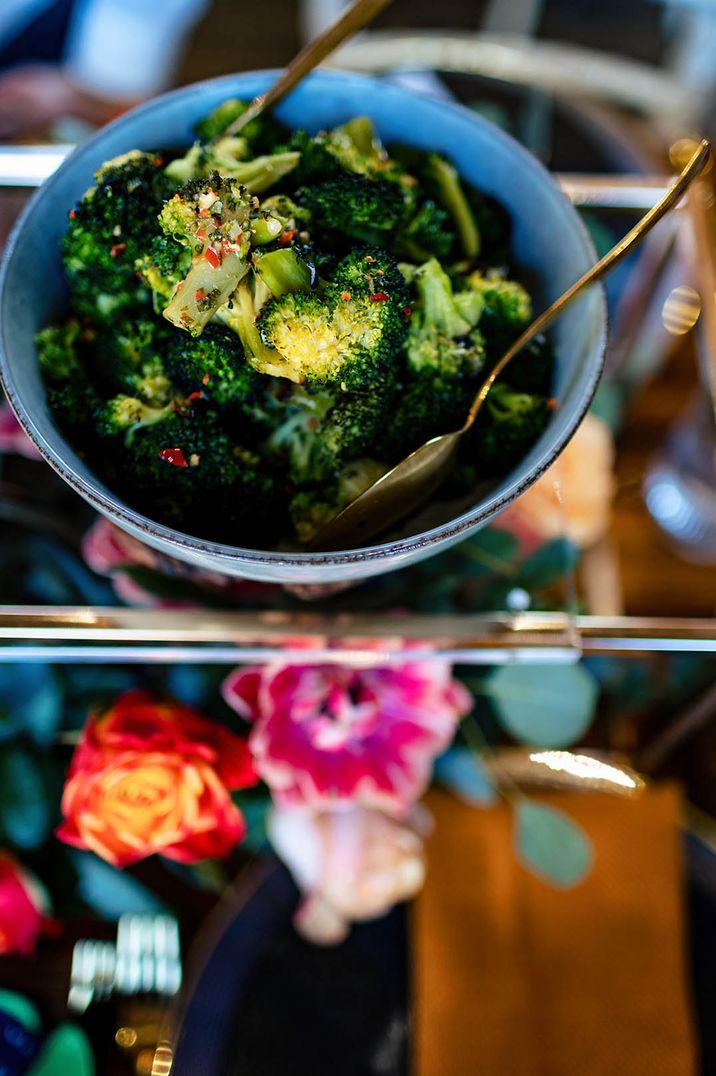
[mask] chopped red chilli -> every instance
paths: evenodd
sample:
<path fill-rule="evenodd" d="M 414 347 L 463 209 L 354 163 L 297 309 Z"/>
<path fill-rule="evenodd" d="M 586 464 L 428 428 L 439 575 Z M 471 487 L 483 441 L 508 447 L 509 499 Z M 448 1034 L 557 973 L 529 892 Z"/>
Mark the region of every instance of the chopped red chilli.
<path fill-rule="evenodd" d="M 207 372 L 203 375 L 202 382 L 204 385 L 208 385 L 210 380 L 210 376 L 208 372 Z"/>
<path fill-rule="evenodd" d="M 110 251 L 110 256 L 114 258 L 115 257 L 126 249 L 126 243 L 122 242 L 113 245 Z"/>
<path fill-rule="evenodd" d="M 222 259 L 220 254 L 212 247 L 208 247 L 205 252 L 204 257 L 214 269 L 218 269 L 220 267 Z"/>
<path fill-rule="evenodd" d="M 187 468 L 188 464 L 181 448 L 177 447 L 172 447 L 163 449 L 158 452 L 158 457 L 163 461 L 178 467 Z"/>
<path fill-rule="evenodd" d="M 75 219 L 77 215 L 75 210 L 73 208 L 69 213 L 68 215 L 70 219 Z"/>
<path fill-rule="evenodd" d="M 380 301 L 381 302 L 388 301 L 390 296 L 386 293 L 381 291 L 376 291 L 370 295 L 370 300 L 374 302 Z"/>
<path fill-rule="evenodd" d="M 289 245 L 297 234 L 297 229 L 288 229 L 281 234 L 276 242 L 278 247 L 284 247 Z"/>
<path fill-rule="evenodd" d="M 346 290 L 344 290 L 341 294 L 341 298 L 346 301 L 349 301 L 352 297 L 350 292 Z"/>

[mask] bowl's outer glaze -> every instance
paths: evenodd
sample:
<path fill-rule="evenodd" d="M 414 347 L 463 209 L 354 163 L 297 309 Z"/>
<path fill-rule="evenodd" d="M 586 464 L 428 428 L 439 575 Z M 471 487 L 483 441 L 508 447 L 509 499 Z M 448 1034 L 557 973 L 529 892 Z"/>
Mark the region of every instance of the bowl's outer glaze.
<path fill-rule="evenodd" d="M 106 160 L 128 150 L 189 145 L 195 123 L 228 96 L 251 98 L 269 85 L 276 73 L 263 71 L 226 77 L 179 89 L 126 114 L 77 149 L 35 195 L 19 219 L 6 248 L 0 284 L 0 367 L 4 389 L 22 424 L 45 458 L 80 495 L 122 528 L 163 553 L 208 570 L 271 582 L 322 583 L 365 578 L 404 566 L 444 549 L 485 524 L 524 490 L 544 471 L 567 443 L 590 403 L 601 372 L 606 334 L 606 312 L 602 288 L 592 289 L 564 315 L 555 330 L 557 365 L 555 392 L 559 404 L 544 435 L 518 467 L 467 511 L 447 522 L 417 534 L 358 550 L 328 554 L 284 553 L 237 548 L 200 540 L 155 523 L 127 506 L 102 484 L 56 430 L 47 407 L 36 360 L 34 334 L 53 317 L 61 315 L 66 295 L 58 246 L 69 210 L 92 183 L 94 170 Z M 437 102 L 363 76 L 319 70 L 302 83 L 277 110 L 278 117 L 292 127 L 304 126 L 314 131 L 360 114 L 370 115 L 384 141 L 399 141 L 445 153 L 469 182 L 500 199 L 512 215 L 515 258 L 539 283 L 538 303 L 552 301 L 594 262 L 594 251 L 577 214 L 545 169 L 510 137 L 466 109 Z"/>

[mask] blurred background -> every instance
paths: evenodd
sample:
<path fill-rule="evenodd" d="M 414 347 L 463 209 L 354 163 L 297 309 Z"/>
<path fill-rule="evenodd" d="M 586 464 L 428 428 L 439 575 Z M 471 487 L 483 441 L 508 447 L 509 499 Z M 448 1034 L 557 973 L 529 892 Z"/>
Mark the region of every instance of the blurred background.
<path fill-rule="evenodd" d="M 529 519 L 529 549 L 519 514 L 421 567 L 312 604 L 311 609 L 343 615 L 390 610 L 455 616 L 532 609 L 582 615 L 587 629 L 622 641 L 585 658 L 563 682 L 550 668 L 509 688 L 533 699 L 538 730 L 556 712 L 574 732 L 560 744 L 604 759 L 597 783 L 570 758 L 534 761 L 534 745 L 500 704 L 503 669 L 457 670 L 474 697 L 492 768 L 466 770 L 467 739 L 443 759 L 428 803 L 438 825 L 427 841 L 428 882 L 418 905 L 357 927 L 336 950 L 316 949 L 290 926 L 301 883 L 273 855 L 291 864 L 290 846 L 266 839 L 267 796 L 242 801 L 251 839 L 226 859 L 187 867 L 153 857 L 121 872 L 89 853 L 71 854 L 53 838 L 64 774 L 89 709 L 137 687 L 193 705 L 218 723 L 236 720 L 219 696 L 225 670 L 200 663 L 123 665 L 111 653 L 97 666 L 0 664 L 0 846 L 35 871 L 53 900 L 34 951 L 19 955 L 3 934 L 18 917 L 0 866 L 0 1024 L 0 1074 L 168 1074 L 177 1040 L 178 1076 L 324 1076 L 513 1074 L 517 1076 L 599 1076 L 627 1069 L 636 1076 L 716 1074 L 716 802 L 715 575 L 716 234 L 713 191 L 707 178 L 700 196 L 666 221 L 608 283 L 611 330 L 606 373 L 590 418 L 598 437 L 576 441 L 563 486 L 569 510 L 555 530 L 544 527 L 545 501 Z M 553 171 L 581 212 L 599 252 L 606 250 L 656 198 L 695 140 L 716 127 L 716 0 L 394 0 L 374 25 L 330 61 L 466 105 L 511 132 Z M 0 243 L 32 190 L 72 146 L 136 103 L 177 85 L 243 70 L 282 66 L 342 9 L 341 0 L 1 0 L 0 22 Z M 6 605 L 237 610 L 301 616 L 307 595 L 182 576 L 125 545 L 36 457 L 6 407 L 0 410 L 0 600 Z M 494 805 L 494 788 L 537 787 L 546 804 L 567 809 L 595 851 L 595 868 L 585 886 L 565 894 L 549 848 L 564 848 L 564 833 L 551 834 L 541 881 L 513 863 L 507 808 Z M 28 1069 L 31 1052 L 3 1051 L 21 1024 L 34 1042 L 67 1019 L 68 993 L 81 1038 L 61 1038 L 45 1068 Z M 163 987 L 111 995 L 109 966 L 118 953 L 162 967 Z M 176 1005 L 183 960 L 190 987 Z M 583 493 L 594 485 L 608 491 L 592 503 Z M 22 1005 L 28 998 L 39 1008 L 37 1024 Z"/>

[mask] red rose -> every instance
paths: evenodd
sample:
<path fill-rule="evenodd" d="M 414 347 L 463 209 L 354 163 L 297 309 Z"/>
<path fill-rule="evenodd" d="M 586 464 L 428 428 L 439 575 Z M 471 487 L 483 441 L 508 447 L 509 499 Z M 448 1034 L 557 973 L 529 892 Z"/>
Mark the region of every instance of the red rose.
<path fill-rule="evenodd" d="M 128 692 L 121 696 L 109 711 L 98 717 L 90 717 L 74 755 L 62 799 L 63 822 L 57 834 L 65 842 L 93 851 L 117 867 L 123 867 L 155 853 L 185 863 L 227 855 L 246 833 L 244 819 L 228 792 L 257 783 L 246 742 L 182 704 L 160 702 L 144 692 Z"/>
<path fill-rule="evenodd" d="M 49 899 L 38 881 L 26 871 L 6 852 L 0 852 L 0 954 L 4 955 L 12 953 L 29 954 L 34 950 L 36 941 L 48 923 Z"/>

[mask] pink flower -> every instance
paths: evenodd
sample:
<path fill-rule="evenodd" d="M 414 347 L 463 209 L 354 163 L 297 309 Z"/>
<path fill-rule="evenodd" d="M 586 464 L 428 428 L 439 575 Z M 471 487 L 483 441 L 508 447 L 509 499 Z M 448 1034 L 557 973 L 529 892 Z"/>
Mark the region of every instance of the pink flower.
<path fill-rule="evenodd" d="M 206 587 L 248 599 L 259 598 L 273 588 L 269 585 L 221 575 L 190 566 L 155 551 L 102 517 L 98 517 L 83 539 L 82 548 L 83 557 L 90 568 L 99 574 L 109 576 L 117 596 L 129 605 L 141 605 L 157 608 L 196 608 L 198 603 L 188 600 L 157 597 L 123 570 L 134 567 L 148 568 L 169 576 L 187 580 L 199 587 Z"/>
<path fill-rule="evenodd" d="M 33 443 L 25 433 L 15 416 L 14 412 L 7 401 L 2 401 L 0 405 L 0 453 L 12 453 L 22 455 L 30 459 L 37 460 L 42 458 L 40 453 Z"/>
<path fill-rule="evenodd" d="M 33 952 L 37 939 L 52 922 L 48 919 L 49 907 L 49 898 L 38 881 L 23 868 L 6 852 L 0 852 L 0 955 L 15 953 L 25 955 Z"/>
<path fill-rule="evenodd" d="M 371 919 L 384 914 L 396 903 L 413 897 L 422 888 L 425 872 L 422 838 L 427 833 L 431 819 L 417 804 L 408 820 L 398 820 L 380 812 L 362 807 L 342 806 L 317 811 L 309 807 L 274 808 L 269 817 L 268 834 L 274 849 L 287 865 L 304 897 L 294 919 L 296 929 L 309 940 L 324 945 L 337 944 L 347 936 L 351 922 Z"/>
<path fill-rule="evenodd" d="M 227 703 L 254 724 L 248 741 L 259 775 L 267 782 L 277 803 L 282 806 L 305 804 L 320 806 L 351 802 L 404 815 L 423 791 L 430 777 L 432 759 L 450 743 L 458 720 L 471 709 L 472 699 L 464 687 L 452 678 L 450 666 L 436 659 L 407 662 L 404 666 L 365 669 L 328 665 L 273 665 L 235 670 L 224 683 L 223 693 Z"/>

